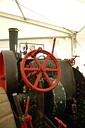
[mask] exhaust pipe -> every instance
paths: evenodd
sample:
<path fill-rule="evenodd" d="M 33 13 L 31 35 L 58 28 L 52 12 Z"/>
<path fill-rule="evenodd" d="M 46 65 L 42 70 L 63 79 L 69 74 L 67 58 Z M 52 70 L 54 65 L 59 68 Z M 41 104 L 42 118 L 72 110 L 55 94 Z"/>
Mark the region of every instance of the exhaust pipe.
<path fill-rule="evenodd" d="M 20 31 L 16 28 L 10 28 L 8 29 L 9 31 L 9 44 L 10 50 L 12 50 L 15 54 L 17 51 L 18 39 L 18 31 Z"/>

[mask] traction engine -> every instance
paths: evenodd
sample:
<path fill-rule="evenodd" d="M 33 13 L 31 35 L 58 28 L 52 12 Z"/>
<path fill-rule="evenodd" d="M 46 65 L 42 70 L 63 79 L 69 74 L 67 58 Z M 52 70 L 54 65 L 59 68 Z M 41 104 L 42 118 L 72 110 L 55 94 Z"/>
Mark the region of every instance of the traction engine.
<path fill-rule="evenodd" d="M 74 63 L 74 58 L 72 64 L 72 60 L 71 58 L 71 63 L 70 65 L 70 60 L 66 60 L 56 59 L 53 54 L 56 39 L 54 39 L 52 51 L 52 54 L 45 50 L 40 47 L 37 49 L 33 49 L 29 52 L 23 52 L 26 53 L 23 59 L 21 56 L 22 52 L 18 53 L 17 54 L 17 49 L 16 51 L 17 45 L 18 29 L 14 28 L 10 28 L 9 31 L 9 37 L 10 51 L 1 51 L 0 56 L 0 128 L 67 128 L 84 128 L 85 126 L 85 80 L 83 76 L 80 72 L 80 71 L 75 68 L 72 67 Z M 28 50 L 29 44 L 27 45 L 26 43 L 26 50 Z M 43 58 L 38 56 L 42 54 Z"/>

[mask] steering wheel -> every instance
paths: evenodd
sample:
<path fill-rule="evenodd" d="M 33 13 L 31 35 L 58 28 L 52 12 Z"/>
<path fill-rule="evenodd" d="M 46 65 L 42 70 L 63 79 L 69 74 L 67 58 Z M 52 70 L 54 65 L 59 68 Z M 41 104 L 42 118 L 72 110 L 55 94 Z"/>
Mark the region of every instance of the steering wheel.
<path fill-rule="evenodd" d="M 21 72 L 22 78 L 27 86 L 33 90 L 37 91 L 38 92 L 47 92 L 51 90 L 56 87 L 60 79 L 61 74 L 60 67 L 57 60 L 56 59 L 52 54 L 46 51 L 41 48 L 36 49 L 38 50 L 33 50 L 26 54 L 23 59 L 21 63 Z M 33 68 L 27 67 L 25 66 L 26 60 L 30 57 L 34 58 L 34 60 L 36 63 L 38 67 L 39 68 L 35 68 L 31 67 Z M 43 88 L 40 86 L 39 88 L 38 84 L 39 85 L 40 78 L 41 78 L 43 74 L 50 86 L 47 88 Z M 37 58 L 36 59 L 36 55 L 39 53 L 43 53 L 47 55 L 42 65 L 41 64 Z M 52 82 L 46 72 L 57 72 L 57 74 L 56 78 L 55 83 L 52 83 Z M 50 58 L 51 58 L 55 64 L 56 68 L 46 68 L 46 65 L 49 59 Z M 30 84 L 29 78 L 31 78 L 31 76 L 34 76 L 37 75 L 37 77 L 35 81 L 34 86 L 31 82 Z M 26 73 L 24 72 L 28 72 L 26 71 L 32 72 L 30 73 L 26 76 Z"/>

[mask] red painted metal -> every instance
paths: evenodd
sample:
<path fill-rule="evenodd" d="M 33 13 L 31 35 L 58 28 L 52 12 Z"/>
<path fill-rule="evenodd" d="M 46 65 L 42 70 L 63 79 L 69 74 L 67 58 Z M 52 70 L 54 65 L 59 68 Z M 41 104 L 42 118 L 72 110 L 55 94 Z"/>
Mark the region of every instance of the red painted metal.
<path fill-rule="evenodd" d="M 2 53 L 0 53 L 0 87 L 2 87 L 6 92 L 6 81 L 5 70 L 4 59 Z"/>
<path fill-rule="evenodd" d="M 32 89 L 38 92 L 46 92 L 51 90 L 56 86 L 57 86 L 58 83 L 60 79 L 61 74 L 60 67 L 57 60 L 56 59 L 52 54 L 44 50 L 42 50 L 42 48 L 37 49 L 39 50 L 35 50 L 31 51 L 27 54 L 26 54 L 21 63 L 21 71 L 22 77 L 27 86 Z M 26 61 L 30 56 L 34 58 L 34 60 L 38 66 L 38 68 L 29 68 L 25 67 L 25 63 Z M 38 87 L 39 83 L 39 81 L 42 75 L 44 75 L 47 80 L 48 84 L 49 82 L 50 87 L 46 88 L 43 89 Z M 39 53 L 43 53 L 47 55 L 47 57 L 46 57 L 44 62 L 42 66 L 36 57 L 36 55 Z M 52 83 L 52 82 L 48 76 L 46 72 L 48 71 L 49 72 L 57 72 L 56 80 L 55 83 Z M 51 68 L 47 68 L 45 67 L 49 58 L 51 58 L 54 62 L 56 67 L 55 69 Z M 28 79 L 28 78 L 32 77 L 30 75 L 34 76 L 35 75 L 37 74 L 37 78 L 33 86 L 32 84 L 31 84 Z M 30 72 L 27 77 L 25 73 L 27 71 L 29 71 L 33 73 L 31 74 Z"/>
<path fill-rule="evenodd" d="M 28 47 L 27 42 L 23 48 L 25 51 L 25 49 L 28 50 Z"/>
<path fill-rule="evenodd" d="M 61 125 L 65 128 L 67 127 L 63 122 L 56 117 L 55 116 L 55 120 L 59 121 L 58 122 L 58 128 L 61 128 Z"/>
<path fill-rule="evenodd" d="M 75 64 L 75 58 L 77 57 L 81 57 L 76 55 L 74 56 L 72 57 L 74 58 L 69 59 L 68 62 L 71 66 L 74 66 Z"/>
<path fill-rule="evenodd" d="M 32 117 L 28 114 L 29 104 L 29 98 L 28 96 L 27 101 L 25 112 L 26 117 L 25 117 L 24 121 L 21 125 L 21 128 L 28 128 L 26 122 L 30 121 L 29 122 L 30 128 L 33 128 L 32 121 L 31 123 Z"/>
<path fill-rule="evenodd" d="M 31 54 L 31 57 L 34 58 L 38 53 L 42 51 L 42 48 L 40 46 L 36 51 Z"/>
<path fill-rule="evenodd" d="M 53 55 L 55 45 L 56 39 L 57 38 L 54 38 L 53 43 L 52 53 Z"/>
<path fill-rule="evenodd" d="M 26 113 L 28 114 L 29 102 L 29 98 L 28 96 L 27 101 L 25 112 Z"/>
<path fill-rule="evenodd" d="M 31 65 L 33 68 L 33 66 L 32 62 L 29 62 L 29 65 L 26 66 L 28 69 Z M 28 71 L 24 72 L 27 73 L 27 72 Z"/>
<path fill-rule="evenodd" d="M 3 80 L 5 80 L 6 76 L 5 78 L 5 75 L 0 75 L 0 79 Z"/>
<path fill-rule="evenodd" d="M 24 122 L 21 124 L 21 128 L 28 128 L 26 122 Z"/>
<path fill-rule="evenodd" d="M 84 85 L 85 83 L 83 82 L 81 82 L 81 85 Z"/>

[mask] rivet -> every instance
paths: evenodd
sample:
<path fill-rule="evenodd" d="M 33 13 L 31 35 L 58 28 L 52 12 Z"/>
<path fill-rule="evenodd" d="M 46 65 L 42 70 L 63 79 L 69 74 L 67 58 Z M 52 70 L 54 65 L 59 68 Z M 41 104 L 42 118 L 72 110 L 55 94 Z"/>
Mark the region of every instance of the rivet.
<path fill-rule="evenodd" d="M 62 89 L 63 90 L 64 90 L 63 86 Z"/>
<path fill-rule="evenodd" d="M 60 101 L 60 104 L 62 104 L 62 101 Z"/>

